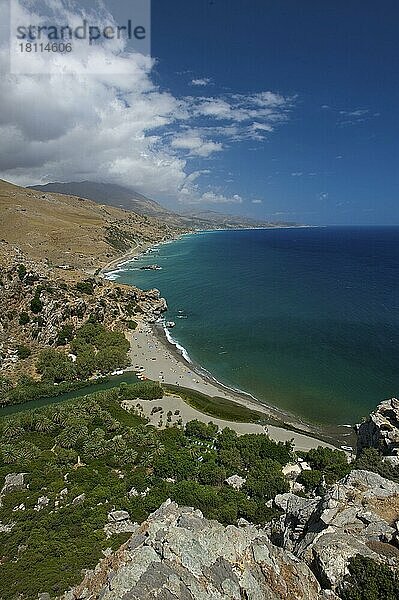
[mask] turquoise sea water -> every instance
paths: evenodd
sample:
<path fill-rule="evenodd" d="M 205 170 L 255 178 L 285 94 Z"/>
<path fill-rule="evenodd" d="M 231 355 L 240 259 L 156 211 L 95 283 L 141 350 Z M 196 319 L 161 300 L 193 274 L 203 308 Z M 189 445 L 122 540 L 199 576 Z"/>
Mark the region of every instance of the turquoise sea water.
<path fill-rule="evenodd" d="M 183 237 L 178 241 L 160 246 L 159 250 L 127 265 L 113 275 L 119 281 L 136 285 L 144 289 L 157 287 L 168 302 L 169 310 L 165 318 L 177 322 L 171 334 L 188 352 L 192 360 L 203 366 L 222 382 L 251 393 L 261 401 L 279 407 L 316 423 L 340 424 L 357 422 L 384 398 L 399 394 L 399 227 L 369 228 L 317 228 L 207 232 Z M 154 263 L 163 267 L 158 271 L 139 271 L 138 266 Z"/>

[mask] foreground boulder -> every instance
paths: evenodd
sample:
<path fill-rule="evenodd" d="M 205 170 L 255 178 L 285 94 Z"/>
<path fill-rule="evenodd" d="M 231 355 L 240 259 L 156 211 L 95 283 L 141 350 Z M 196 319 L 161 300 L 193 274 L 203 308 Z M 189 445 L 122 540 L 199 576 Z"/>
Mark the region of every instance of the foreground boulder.
<path fill-rule="evenodd" d="M 103 559 L 92 572 L 87 573 L 81 585 L 64 595 L 64 600 L 83 598 L 110 600 L 172 600 L 219 600 L 224 599 L 239 600 L 243 598 L 277 600 L 318 600 L 335 597 L 321 591 L 317 580 L 307 565 L 288 552 L 273 545 L 264 531 L 250 525 L 243 528 L 232 526 L 225 527 L 218 522 L 205 519 L 200 511 L 178 505 L 168 500 L 137 529 L 128 542 L 115 553 Z"/>
<path fill-rule="evenodd" d="M 107 536 L 107 538 L 117 534 L 124 533 L 132 533 L 136 531 L 140 526 L 136 523 L 132 523 L 130 516 L 128 512 L 123 510 L 117 510 L 111 511 L 108 515 L 108 523 L 105 525 L 104 530 Z"/>
<path fill-rule="evenodd" d="M 2 505 L 2 497 L 9 493 L 26 489 L 28 487 L 25 481 L 25 477 L 26 473 L 11 473 L 6 475 L 3 487 L 0 490 L 0 508 Z"/>
<path fill-rule="evenodd" d="M 358 454 L 362 449 L 371 447 L 376 448 L 386 455 L 399 456 L 399 399 L 392 398 L 379 404 L 376 410 L 371 413 L 366 421 L 357 426 L 358 444 Z"/>
<path fill-rule="evenodd" d="M 273 541 L 278 545 L 292 552 L 311 567 L 323 587 L 334 589 L 338 589 L 348 572 L 348 563 L 350 558 L 358 554 L 392 566 L 399 566 L 398 530 L 399 512 L 399 484 L 386 479 L 375 473 L 362 470 L 355 470 L 328 490 L 323 496 L 309 499 L 300 497 L 290 493 L 278 495 L 274 501 L 276 506 L 285 512 L 278 521 L 270 528 Z"/>

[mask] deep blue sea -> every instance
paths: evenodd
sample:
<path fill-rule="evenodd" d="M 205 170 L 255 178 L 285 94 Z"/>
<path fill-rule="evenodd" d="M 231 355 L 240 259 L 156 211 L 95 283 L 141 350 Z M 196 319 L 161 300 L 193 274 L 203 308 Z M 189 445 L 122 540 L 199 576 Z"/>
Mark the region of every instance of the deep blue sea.
<path fill-rule="evenodd" d="M 169 308 L 166 318 L 177 322 L 171 334 L 188 352 L 193 361 L 205 367 L 221 382 L 251 393 L 261 401 L 288 411 L 315 423 L 344 424 L 356 422 L 385 398 L 399 394 L 399 227 L 328 228 L 314 228 L 207 232 L 183 237 L 177 241 L 160 246 L 159 250 L 127 265 L 116 274 L 118 281 L 133 284 L 144 289 L 157 287 L 167 300 Z M 140 271 L 138 267 L 153 262 L 163 267 L 158 271 Z"/>

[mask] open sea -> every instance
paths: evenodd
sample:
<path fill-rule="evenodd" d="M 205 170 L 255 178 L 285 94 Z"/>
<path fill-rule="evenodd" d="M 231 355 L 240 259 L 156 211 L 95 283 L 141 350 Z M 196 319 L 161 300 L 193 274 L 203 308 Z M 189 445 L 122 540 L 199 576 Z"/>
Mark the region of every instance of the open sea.
<path fill-rule="evenodd" d="M 110 276 L 118 281 L 133 284 L 143 289 L 158 288 L 167 300 L 169 308 L 165 318 L 177 324 L 169 333 L 186 349 L 192 361 L 202 366 L 224 384 L 250 393 L 259 400 L 319 424 L 351 424 L 357 422 L 385 398 L 399 394 L 399 227 L 328 227 L 319 228 L 225 231 L 207 232 L 185 236 L 121 267 Z M 163 270 L 143 271 L 138 268 L 148 264 L 159 264 Z"/>

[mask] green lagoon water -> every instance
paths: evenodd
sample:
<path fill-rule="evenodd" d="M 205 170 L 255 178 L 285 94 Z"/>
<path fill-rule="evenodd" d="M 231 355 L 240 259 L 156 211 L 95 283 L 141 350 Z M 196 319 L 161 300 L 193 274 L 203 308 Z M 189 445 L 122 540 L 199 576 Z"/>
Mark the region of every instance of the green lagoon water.
<path fill-rule="evenodd" d="M 205 368 L 224 384 L 250 393 L 262 402 L 276 406 L 315 423 L 328 424 L 351 424 L 372 410 L 382 399 L 399 394 L 399 227 L 369 228 L 315 228 L 208 232 L 183 237 L 177 241 L 160 246 L 158 251 L 123 266 L 112 274 L 110 278 L 146 289 L 157 287 L 168 302 L 169 309 L 165 319 L 176 321 L 171 334 L 187 351 L 191 359 Z M 154 263 L 163 267 L 158 271 L 141 271 L 140 266 Z"/>
<path fill-rule="evenodd" d="M 120 386 L 121 383 L 137 383 L 139 380 L 136 374 L 131 371 L 127 371 L 122 375 L 118 375 L 107 377 L 105 381 L 90 384 L 83 388 L 64 393 L 57 396 L 51 397 L 41 398 L 20 404 L 0 406 L 0 418 L 4 416 L 38 408 L 52 404 L 54 404 L 73 399 L 83 396 L 115 387 Z"/>

